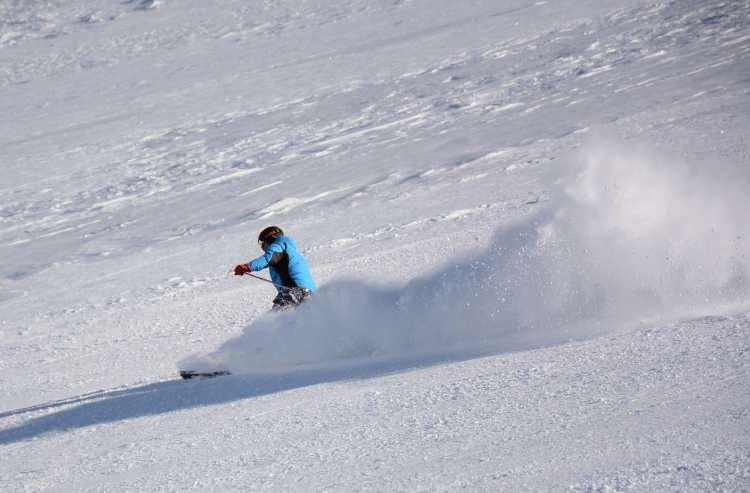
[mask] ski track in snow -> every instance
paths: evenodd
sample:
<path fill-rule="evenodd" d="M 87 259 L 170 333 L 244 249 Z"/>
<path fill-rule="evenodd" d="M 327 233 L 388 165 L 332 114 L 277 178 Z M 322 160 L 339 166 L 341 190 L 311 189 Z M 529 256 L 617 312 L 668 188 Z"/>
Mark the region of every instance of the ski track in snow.
<path fill-rule="evenodd" d="M 0 490 L 323 490 L 644 491 L 744 491 L 750 485 L 748 267 L 747 194 L 750 38 L 747 1 L 489 2 L 364 1 L 306 2 L 49 1 L 0 3 L 0 154 L 0 336 Z M 296 237 L 325 291 L 308 309 L 308 332 L 266 314 L 273 288 L 229 275 L 231 266 L 258 255 L 254 236 L 272 221 Z M 243 374 L 199 383 L 175 381 L 177 363 L 187 357 L 212 353 L 229 359 Z M 553 258 L 508 235 L 517 231 L 578 246 Z M 510 301 L 475 287 L 485 274 L 494 289 L 510 271 L 518 297 Z M 519 254 L 503 271 L 486 259 L 497 251 Z M 396 296 L 403 314 L 394 317 L 388 304 Z M 325 301 L 336 296 L 354 301 L 343 307 Z"/>
<path fill-rule="evenodd" d="M 15 411 L 2 416 L 13 425 L 0 432 L 0 443 L 10 445 L 42 435 L 51 437 L 38 446 L 48 455 L 67 446 L 61 431 L 72 438 L 114 427 L 110 440 L 117 448 L 99 445 L 93 450 L 87 473 L 97 479 L 126 463 L 139 479 L 130 485 L 149 490 L 169 488 L 177 478 L 167 475 L 140 475 L 152 463 L 170 463 L 169 448 L 158 444 L 165 441 L 181 449 L 182 483 L 204 488 L 220 488 L 226 479 L 260 489 L 297 489 L 300 478 L 307 478 L 305 489 L 400 488 L 414 483 L 431 484 L 441 476 L 440 489 L 546 489 L 555 484 L 582 491 L 604 487 L 702 490 L 720 488 L 733 476 L 741 484 L 750 478 L 746 462 L 747 442 L 743 437 L 750 394 L 743 383 L 750 374 L 747 317 L 708 317 L 674 325 L 652 327 L 596 341 L 424 369 L 364 379 L 370 373 L 382 373 L 387 367 L 363 367 L 343 373 L 310 372 L 265 378 L 228 377 L 206 382 L 167 381 L 84 395 L 76 399 Z M 201 420 L 200 431 L 186 430 L 182 421 L 163 418 L 188 411 L 190 420 Z M 59 484 L 83 485 L 63 467 L 51 479 Z M 591 446 L 618 450 L 617 455 L 591 453 Z M 31 462 L 19 478 L 42 465 Z M 211 463 L 211 476 L 203 475 L 205 462 Z M 253 436 L 254 446 L 248 447 L 243 437 Z M 322 403 L 317 388 L 322 388 L 328 397 Z M 404 470 L 412 471 L 408 479 L 397 473 Z M 572 461 L 577 468 L 559 467 Z M 722 404 L 731 396 L 732 406 Z"/>

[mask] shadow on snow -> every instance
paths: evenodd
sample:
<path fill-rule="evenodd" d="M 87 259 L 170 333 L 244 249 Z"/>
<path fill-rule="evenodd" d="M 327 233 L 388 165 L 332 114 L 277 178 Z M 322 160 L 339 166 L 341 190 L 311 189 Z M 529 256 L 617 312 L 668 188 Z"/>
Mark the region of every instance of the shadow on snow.
<path fill-rule="evenodd" d="M 5 412 L 0 414 L 0 419 L 35 412 L 42 412 L 59 407 L 75 405 L 53 413 L 30 419 L 16 426 L 0 430 L 0 444 L 9 444 L 31 439 L 51 433 L 65 432 L 92 426 L 110 424 L 142 417 L 164 414 L 195 408 L 222 404 L 327 382 L 363 379 L 477 356 L 468 354 L 462 356 L 454 354 L 415 359 L 413 355 L 401 360 L 366 362 L 353 366 L 311 370 L 305 369 L 270 376 L 234 375 L 195 381 L 172 380 L 107 392 L 97 392 Z"/>

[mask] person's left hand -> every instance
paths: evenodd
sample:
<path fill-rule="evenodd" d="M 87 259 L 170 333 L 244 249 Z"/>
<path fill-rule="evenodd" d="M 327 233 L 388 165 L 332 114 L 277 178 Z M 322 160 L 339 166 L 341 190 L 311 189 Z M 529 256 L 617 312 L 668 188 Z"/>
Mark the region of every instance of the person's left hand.
<path fill-rule="evenodd" d="M 238 264 L 234 269 L 234 275 L 241 276 L 252 271 L 248 264 Z"/>

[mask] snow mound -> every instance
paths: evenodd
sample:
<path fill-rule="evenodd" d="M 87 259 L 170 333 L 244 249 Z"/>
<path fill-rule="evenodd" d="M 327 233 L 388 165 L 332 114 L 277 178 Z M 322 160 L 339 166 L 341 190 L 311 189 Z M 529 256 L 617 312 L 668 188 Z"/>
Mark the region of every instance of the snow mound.
<path fill-rule="evenodd" d="M 692 166 L 671 157 L 605 140 L 586 147 L 574 162 L 555 176 L 557 195 L 550 206 L 523 221 L 498 231 L 491 245 L 479 256 L 451 262 L 428 276 L 398 287 L 383 287 L 357 281 L 337 281 L 323 287 L 315 297 L 295 311 L 263 316 L 211 355 L 184 360 L 179 366 L 199 370 L 221 366 L 235 373 L 266 374 L 304 368 L 330 368 L 364 361 L 399 360 L 414 364 L 552 345 L 592 336 L 646 318 L 679 316 L 708 305 L 741 301 L 750 293 L 750 234 L 746 213 L 750 208 L 750 180 L 746 169 L 719 166 Z"/>

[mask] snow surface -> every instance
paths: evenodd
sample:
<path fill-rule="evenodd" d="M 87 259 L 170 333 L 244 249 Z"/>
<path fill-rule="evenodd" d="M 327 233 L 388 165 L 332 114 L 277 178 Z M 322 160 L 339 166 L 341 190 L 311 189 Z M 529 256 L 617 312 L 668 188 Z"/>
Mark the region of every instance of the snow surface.
<path fill-rule="evenodd" d="M 659 491 L 750 490 L 750 27 L 748 1 L 334 1 L 0 1 L 0 491 L 328 490 Z M 257 255 L 256 232 L 277 223 L 297 240 L 322 288 L 313 299 L 292 313 L 268 314 L 273 287 L 229 274 L 234 265 Z M 230 368 L 235 375 L 200 382 L 176 379 L 178 368 Z"/>

